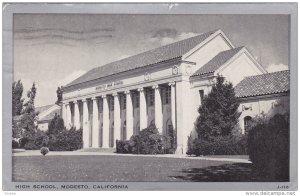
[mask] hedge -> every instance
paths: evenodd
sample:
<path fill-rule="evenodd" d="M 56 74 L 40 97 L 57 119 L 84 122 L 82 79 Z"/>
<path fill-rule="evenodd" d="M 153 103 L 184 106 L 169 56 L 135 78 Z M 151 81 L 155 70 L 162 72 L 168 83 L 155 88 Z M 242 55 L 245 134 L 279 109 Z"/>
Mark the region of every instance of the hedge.
<path fill-rule="evenodd" d="M 198 138 L 197 138 L 193 140 L 189 139 L 187 155 L 195 155 L 197 156 L 204 155 L 246 155 L 247 153 L 247 135 L 242 135 L 236 136 L 232 135 L 230 136 L 223 136 L 213 137 L 212 136 L 210 140 L 206 140 Z"/>
<path fill-rule="evenodd" d="M 138 135 L 135 135 L 130 138 L 130 140 L 122 141 L 117 140 L 116 143 L 116 152 L 119 153 L 124 153 L 143 154 L 165 154 L 174 153 L 174 151 L 173 146 L 171 142 L 175 140 L 171 138 L 166 136 L 160 135 L 157 129 L 154 125 L 152 125 L 140 131 Z"/>
<path fill-rule="evenodd" d="M 274 117 L 267 121 L 260 118 L 254 119 L 252 127 L 249 131 L 249 136 L 248 140 L 249 146 L 249 156 L 254 166 L 256 172 L 269 179 L 277 180 L 282 181 L 289 181 L 289 115 L 287 114 L 282 115 L 277 113 Z"/>

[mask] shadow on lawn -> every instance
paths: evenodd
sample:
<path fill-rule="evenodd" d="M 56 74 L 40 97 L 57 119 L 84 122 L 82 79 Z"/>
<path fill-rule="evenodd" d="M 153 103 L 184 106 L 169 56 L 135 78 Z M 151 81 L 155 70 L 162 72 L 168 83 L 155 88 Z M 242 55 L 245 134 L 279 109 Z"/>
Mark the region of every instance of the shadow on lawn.
<path fill-rule="evenodd" d="M 270 179 L 266 179 L 260 176 L 255 172 L 253 171 L 252 164 L 250 163 L 235 163 L 231 164 L 226 164 L 218 166 L 212 166 L 204 168 L 195 168 L 187 169 L 180 171 L 185 175 L 179 176 L 172 176 L 172 178 L 180 179 L 185 181 L 206 182 L 262 182 L 271 181 Z"/>

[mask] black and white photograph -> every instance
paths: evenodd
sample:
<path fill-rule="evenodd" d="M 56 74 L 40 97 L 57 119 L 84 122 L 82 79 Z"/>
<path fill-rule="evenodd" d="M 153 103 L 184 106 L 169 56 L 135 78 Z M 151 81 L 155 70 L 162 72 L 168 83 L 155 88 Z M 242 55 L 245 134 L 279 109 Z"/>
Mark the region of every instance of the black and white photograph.
<path fill-rule="evenodd" d="M 11 15 L 11 32 L 3 29 L 11 38 L 11 42 L 2 42 L 13 48 L 6 58 L 11 60 L 11 65 L 3 63 L 3 81 L 6 74 L 10 76 L 8 95 L 10 112 L 8 128 L 2 139 L 6 141 L 11 167 L 9 178 L 13 184 L 12 190 L 104 190 L 101 182 L 112 183 L 107 189 L 114 190 L 131 189 L 127 183 L 165 182 L 181 184 L 198 183 L 199 187 L 209 183 L 237 182 L 242 183 L 271 183 L 274 188 L 297 181 L 297 168 L 290 166 L 297 159 L 296 148 L 291 153 L 291 143 L 297 147 L 297 133 L 297 120 L 291 128 L 291 120 L 297 117 L 296 103 L 291 102 L 291 93 L 298 92 L 290 77 L 297 64 L 291 65 L 291 16 L 287 14 L 240 14 L 220 13 L 208 14 L 189 12 L 176 14 L 176 9 L 180 9 L 181 4 L 157 4 L 167 10 L 175 10 L 175 14 L 125 13 L 75 12 L 81 4 L 56 4 L 70 11 L 54 13 L 50 5 L 44 5 L 46 12 L 30 12 L 26 5 L 16 4 L 22 10 Z M 285 190 L 296 190 L 298 185 L 294 184 Z M 5 66 L 11 66 L 12 73 L 5 71 Z M 290 4 L 297 11 L 298 4 Z"/>

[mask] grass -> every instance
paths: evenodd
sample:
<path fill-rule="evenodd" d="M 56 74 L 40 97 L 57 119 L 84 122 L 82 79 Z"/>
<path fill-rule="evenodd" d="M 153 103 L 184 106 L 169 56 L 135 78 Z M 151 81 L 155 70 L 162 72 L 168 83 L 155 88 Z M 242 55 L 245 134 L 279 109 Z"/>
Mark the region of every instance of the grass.
<path fill-rule="evenodd" d="M 213 161 L 170 158 L 127 156 L 110 156 L 104 155 L 98 156 L 87 155 L 83 156 L 13 156 L 13 181 L 42 182 L 53 182 L 57 181 L 70 182 L 84 182 L 125 181 L 129 182 L 158 181 L 219 181 L 223 182 L 230 181 L 265 181 L 256 178 L 251 175 L 251 164 L 235 164 L 228 162 Z"/>

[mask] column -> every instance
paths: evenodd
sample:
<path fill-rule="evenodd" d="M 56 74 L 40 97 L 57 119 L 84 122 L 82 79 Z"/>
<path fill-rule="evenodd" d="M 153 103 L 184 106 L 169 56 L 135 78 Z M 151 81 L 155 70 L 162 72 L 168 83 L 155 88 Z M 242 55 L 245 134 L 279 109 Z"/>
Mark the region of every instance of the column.
<path fill-rule="evenodd" d="M 144 88 L 139 88 L 138 91 L 139 91 L 140 107 L 139 106 L 140 112 L 140 130 L 145 129 L 143 128 L 147 128 L 147 112 L 146 99 L 144 91 Z"/>
<path fill-rule="evenodd" d="M 126 138 L 128 141 L 133 134 L 133 108 L 131 94 L 129 90 L 127 90 L 125 91 L 126 97 L 126 120 L 127 136 Z"/>
<path fill-rule="evenodd" d="M 88 148 L 89 146 L 89 126 L 88 119 L 89 117 L 88 104 L 86 99 L 84 99 L 82 100 L 83 106 L 83 148 Z"/>
<path fill-rule="evenodd" d="M 163 128 L 162 120 L 163 122 L 162 115 L 162 110 L 161 93 L 158 85 L 154 85 L 152 88 L 154 89 L 155 93 L 155 124 L 158 130 L 161 134 L 163 133 L 162 126 Z"/>
<path fill-rule="evenodd" d="M 93 110 L 93 116 L 92 123 L 93 121 L 92 137 L 92 147 L 95 148 L 99 148 L 99 127 L 98 114 L 99 116 L 98 107 L 98 103 L 97 103 L 98 101 L 96 97 L 94 97 L 92 98 Z"/>
<path fill-rule="evenodd" d="M 115 144 L 116 140 L 120 140 L 121 138 L 121 123 L 120 106 L 119 97 L 118 93 L 113 93 L 114 101 L 114 140 L 113 145 L 115 148 L 116 142 Z"/>
<path fill-rule="evenodd" d="M 71 108 L 69 103 L 67 103 L 66 106 L 66 127 L 67 129 L 71 128 Z"/>
<path fill-rule="evenodd" d="M 66 126 L 67 121 L 66 114 L 66 103 L 62 103 L 62 110 L 61 115 L 64 121 L 64 122 Z"/>
<path fill-rule="evenodd" d="M 175 132 L 176 129 L 176 113 L 175 109 L 176 111 L 175 102 L 175 82 L 171 82 L 172 83 L 169 83 L 170 88 L 171 86 L 171 115 L 172 125 Z"/>
<path fill-rule="evenodd" d="M 187 145 L 188 137 L 193 129 L 194 127 L 194 123 L 193 121 L 194 119 L 192 115 L 190 107 L 193 104 L 190 100 L 190 91 L 186 89 L 190 89 L 190 84 L 188 80 L 188 78 L 185 79 L 187 80 L 184 80 L 176 82 L 176 87 L 175 85 L 176 91 L 175 90 L 176 96 L 176 125 L 177 145 L 176 154 L 185 154 L 187 150 Z"/>
<path fill-rule="evenodd" d="M 80 116 L 79 109 L 79 105 L 78 101 L 74 101 L 74 127 L 75 125 L 76 129 L 80 129 Z"/>
<path fill-rule="evenodd" d="M 103 102 L 103 143 L 102 147 L 105 148 L 109 148 L 109 111 L 108 100 L 106 95 L 104 95 L 102 96 Z"/>

